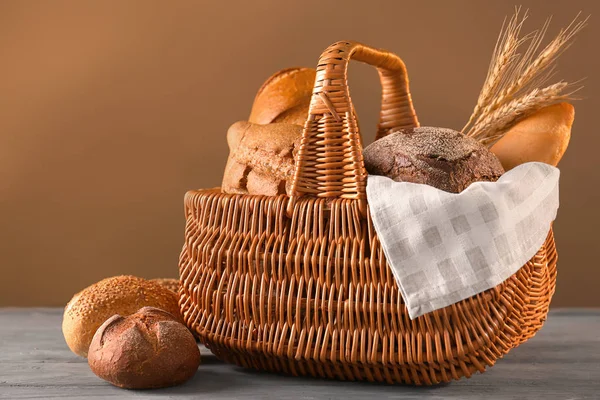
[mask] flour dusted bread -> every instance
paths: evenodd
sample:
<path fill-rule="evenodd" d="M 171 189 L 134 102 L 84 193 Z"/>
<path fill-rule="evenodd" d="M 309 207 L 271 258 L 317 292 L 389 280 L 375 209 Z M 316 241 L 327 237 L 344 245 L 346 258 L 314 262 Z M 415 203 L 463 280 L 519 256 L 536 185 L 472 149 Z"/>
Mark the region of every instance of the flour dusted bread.
<path fill-rule="evenodd" d="M 185 382 L 195 374 L 200 363 L 200 353 L 193 336 L 185 326 L 178 322 L 175 316 L 162 310 L 151 307 L 145 307 L 126 317 L 114 315 L 102 324 L 95 334 L 89 349 L 88 364 L 96 375 L 118 387 L 133 389 L 146 389 L 172 386 Z"/>
<path fill-rule="evenodd" d="M 448 192 L 459 193 L 472 183 L 478 181 L 495 181 L 502 175 L 504 171 L 498 159 L 484 146 L 475 140 L 451 129 L 432 127 L 418 127 L 392 132 L 387 136 L 374 142 L 365 148 L 363 153 L 366 170 L 371 174 L 386 176 L 396 181 L 419 183 L 426 184 Z"/>
<path fill-rule="evenodd" d="M 572 126 L 574 119 L 574 107 L 570 104 L 565 102 L 543 108 L 515 125 L 496 143 L 490 149 L 500 160 L 505 170 L 509 170 L 523 163 L 535 161 L 542 162 L 555 166 L 559 163 L 567 148 L 570 140 Z"/>
<path fill-rule="evenodd" d="M 62 328 L 65 339 L 70 349 L 76 354 L 87 358 L 89 346 L 96 331 L 108 318 L 116 314 L 126 316 L 134 313 L 141 308 L 147 306 L 155 307 L 166 311 L 173 315 L 176 319 L 182 322 L 178 304 L 178 296 L 172 291 L 155 282 L 151 282 L 144 279 L 132 276 L 117 276 L 102 280 L 86 288 L 74 296 L 64 309 Z"/>

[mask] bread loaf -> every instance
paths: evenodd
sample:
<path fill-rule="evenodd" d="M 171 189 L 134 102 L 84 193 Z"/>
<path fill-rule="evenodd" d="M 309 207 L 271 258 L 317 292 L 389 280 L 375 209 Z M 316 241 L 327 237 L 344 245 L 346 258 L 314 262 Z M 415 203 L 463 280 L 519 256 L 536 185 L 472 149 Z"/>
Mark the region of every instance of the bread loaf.
<path fill-rule="evenodd" d="M 230 152 L 224 173 L 221 189 L 224 193 L 264 195 L 272 196 L 289 193 L 294 167 L 294 155 L 302 133 L 302 128 L 307 118 L 316 72 L 313 68 L 290 68 L 278 72 L 269 78 L 260 88 L 255 98 L 249 120 L 234 123 L 228 131 L 227 138 Z"/>
<path fill-rule="evenodd" d="M 294 169 L 294 157 L 295 149 L 299 144 L 302 132 L 302 127 L 293 124 L 283 123 L 273 123 L 266 125 L 259 125 L 244 121 L 233 124 L 228 131 L 227 137 L 230 150 L 229 158 L 226 165 L 221 188 L 224 193 L 274 195 L 289 193 Z"/>
<path fill-rule="evenodd" d="M 89 346 L 96 330 L 111 316 L 117 314 L 127 316 L 146 306 L 151 306 L 167 311 L 176 317 L 179 321 L 183 322 L 178 305 L 178 296 L 172 291 L 155 282 L 151 282 L 134 276 L 117 276 L 102 280 L 86 288 L 75 295 L 65 307 L 62 325 L 62 330 L 66 341 L 69 347 L 74 353 L 84 357 L 87 356 Z"/>
<path fill-rule="evenodd" d="M 542 162 L 555 166 L 559 163 L 567 148 L 570 140 L 571 130 L 574 119 L 574 107 L 568 103 L 560 103 L 543 108 L 527 118 L 521 121 L 505 133 L 503 137 L 489 149 L 499 158 L 505 170 L 509 170 L 523 163 L 535 161 Z"/>
<path fill-rule="evenodd" d="M 102 324 L 95 334 L 89 348 L 88 362 L 94 374 L 118 387 L 133 389 L 157 388 L 171 386 L 185 382 L 195 374 L 200 363 L 200 353 L 194 338 L 188 329 L 176 320 L 174 316 L 162 310 L 151 307 L 144 307 L 135 313 L 126 317 L 114 315 Z"/>
<path fill-rule="evenodd" d="M 393 132 L 367 146 L 363 151 L 365 166 L 369 174 L 386 176 L 396 181 L 419 183 L 426 184 L 448 192 L 459 193 L 472 183 L 478 181 L 496 181 L 504 171 L 498 159 L 485 147 L 475 140 L 451 129 L 430 127 L 417 127 Z"/>
<path fill-rule="evenodd" d="M 172 291 L 177 294 L 178 294 L 179 288 L 179 283 L 180 285 L 179 279 L 169 278 L 154 278 L 156 279 L 152 279 L 149 281 L 157 283 L 166 288 Z"/>
<path fill-rule="evenodd" d="M 308 109 L 316 76 L 316 70 L 312 68 L 289 68 L 280 71 L 274 74 L 266 80 L 258 91 L 253 104 L 249 119 L 249 123 L 260 124 L 268 124 L 274 122 L 280 122 L 300 125 L 304 125 L 308 113 Z"/>

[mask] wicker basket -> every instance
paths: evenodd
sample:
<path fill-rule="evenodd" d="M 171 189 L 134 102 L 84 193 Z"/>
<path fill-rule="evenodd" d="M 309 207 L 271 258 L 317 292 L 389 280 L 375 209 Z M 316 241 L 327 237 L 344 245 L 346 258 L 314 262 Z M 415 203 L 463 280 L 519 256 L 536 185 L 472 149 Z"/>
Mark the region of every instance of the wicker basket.
<path fill-rule="evenodd" d="M 298 154 L 291 198 L 224 194 L 218 189 L 190 191 L 185 195 L 185 244 L 180 258 L 181 296 L 180 303 L 186 323 L 218 358 L 241 366 L 284 373 L 349 380 L 361 380 L 432 385 L 482 372 L 511 349 L 534 335 L 544 322 L 555 286 L 557 258 L 552 231 L 538 253 L 513 276 L 498 286 L 458 303 L 411 320 L 386 260 L 369 215 L 365 192 L 366 180 L 361 141 L 347 85 L 347 65 L 351 58 L 376 66 L 383 86 L 382 106 L 377 138 L 384 136 L 392 129 L 418 126 L 409 91 L 405 65 L 396 55 L 352 42 L 338 42 L 326 49 L 319 61 L 314 91 Z"/>

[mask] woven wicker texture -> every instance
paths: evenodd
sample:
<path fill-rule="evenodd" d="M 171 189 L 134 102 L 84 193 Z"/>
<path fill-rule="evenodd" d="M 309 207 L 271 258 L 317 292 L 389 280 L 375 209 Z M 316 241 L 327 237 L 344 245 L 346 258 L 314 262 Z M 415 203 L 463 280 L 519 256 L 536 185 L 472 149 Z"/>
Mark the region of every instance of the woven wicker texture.
<path fill-rule="evenodd" d="M 350 42 L 338 42 L 329 47 L 320 58 L 312 101 L 297 159 L 292 196 L 276 197 L 222 194 L 219 189 L 189 191 L 185 197 L 185 242 L 180 259 L 180 304 L 186 322 L 219 359 L 246 367 L 292 374 L 352 380 L 384 381 L 390 383 L 436 384 L 482 372 L 512 348 L 534 335 L 544 322 L 555 286 L 557 257 L 551 230 L 544 245 L 526 265 L 501 285 L 453 305 L 427 314 L 411 321 L 371 222 L 365 193 L 366 177 L 361 152 L 362 146 L 347 85 L 346 72 L 349 59 L 364 61 L 378 68 L 383 88 L 381 116 L 377 136 L 382 137 L 392 128 L 418 126 L 409 91 L 406 70 L 401 60 L 393 54 Z"/>

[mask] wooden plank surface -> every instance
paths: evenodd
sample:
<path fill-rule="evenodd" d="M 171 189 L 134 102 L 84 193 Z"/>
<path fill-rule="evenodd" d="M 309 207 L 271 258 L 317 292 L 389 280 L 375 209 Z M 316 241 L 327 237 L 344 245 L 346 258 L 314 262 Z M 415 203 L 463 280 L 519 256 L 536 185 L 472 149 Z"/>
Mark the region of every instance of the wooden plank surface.
<path fill-rule="evenodd" d="M 96 377 L 89 369 L 85 360 L 71 353 L 65 343 L 61 331 L 62 309 L 0 309 L 0 399 L 69 399 L 92 398 L 137 399 L 302 399 L 439 399 L 538 399 L 549 400 L 600 399 L 600 310 L 565 309 L 551 312 L 546 325 L 536 337 L 514 350 L 485 373 L 453 383 L 430 388 L 322 380 L 318 379 L 289 377 L 251 371 L 222 363 L 203 348 L 203 361 L 195 377 L 184 385 L 172 388 L 149 391 L 131 391 L 116 388 Z"/>

